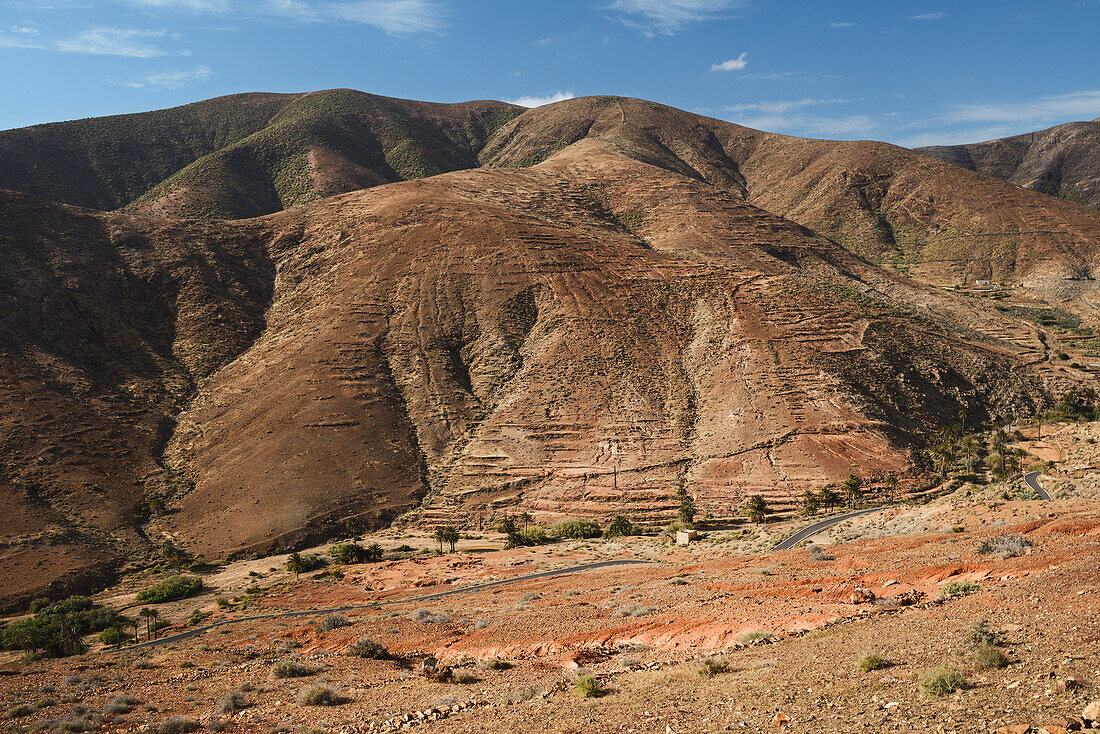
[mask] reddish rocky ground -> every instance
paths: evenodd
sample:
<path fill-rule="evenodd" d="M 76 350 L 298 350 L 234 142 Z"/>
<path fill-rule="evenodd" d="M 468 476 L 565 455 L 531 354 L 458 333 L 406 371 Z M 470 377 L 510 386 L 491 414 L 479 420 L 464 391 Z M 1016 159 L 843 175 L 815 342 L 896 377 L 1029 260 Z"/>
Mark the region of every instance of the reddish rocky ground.
<path fill-rule="evenodd" d="M 322 614 L 240 622 L 160 647 L 29 663 L 12 659 L 0 669 L 3 700 L 8 708 L 45 699 L 42 709 L 8 722 L 13 729 L 86 712 L 105 731 L 130 731 L 177 716 L 224 723 L 228 731 L 370 731 L 408 716 L 426 731 L 666 731 L 760 730 L 787 716 L 789 731 L 990 731 L 1009 724 L 1054 725 L 1100 696 L 1094 684 L 1100 674 L 1100 501 L 1075 497 L 1046 502 L 1001 500 L 997 488 L 967 487 L 930 505 L 889 511 L 838 525 L 831 534 L 851 541 L 778 553 L 749 552 L 794 527 L 716 531 L 686 549 L 658 537 L 567 542 L 530 549 L 500 550 L 495 532 L 463 540 L 456 553 L 348 566 L 341 580 L 322 572 L 294 578 L 280 569 L 283 556 L 236 564 L 206 578 L 209 594 L 160 607 L 162 614 L 179 621 L 198 608 L 214 613 L 208 622 L 269 612 L 300 611 L 385 601 L 393 604 L 344 612 L 351 625 L 319 633 Z M 495 586 L 428 601 L 408 598 L 612 557 L 653 561 Z M 980 670 L 967 643 L 968 631 L 981 618 L 1000 636 L 1011 664 L 1004 669 Z M 918 677 L 944 663 L 955 664 L 971 687 L 941 698 L 920 695 Z M 1021 533 L 1032 545 L 1018 558 L 979 553 L 983 539 Z M 342 697 L 334 706 L 306 706 L 295 702 L 300 689 L 314 683 L 329 685 Z M 365 660 L 344 655 L 350 644 L 365 637 L 380 641 L 397 660 Z M 418 672 L 428 654 L 469 681 L 435 683 Z M 430 545 L 424 534 L 389 530 L 377 536 L 385 548 Z M 594 673 L 606 693 L 583 699 L 571 690 L 575 677 Z M 293 659 L 315 670 L 302 678 L 275 679 L 275 663 Z M 136 578 L 102 597 L 121 606 L 150 579 Z M 697 673 L 699 657 L 721 654 L 729 669 L 710 678 Z M 236 690 L 248 707 L 234 714 L 218 714 L 219 700 Z M 856 662 L 870 652 L 893 663 L 886 669 L 862 674 Z M 975 593 L 942 599 L 944 584 L 970 581 L 979 587 Z M 103 713 L 118 694 L 140 699 L 128 714 Z M 217 609 L 217 594 L 251 600 L 228 611 Z M 746 644 L 746 633 L 766 630 L 772 638 Z M 492 660 L 505 660 L 511 668 L 492 669 Z"/>

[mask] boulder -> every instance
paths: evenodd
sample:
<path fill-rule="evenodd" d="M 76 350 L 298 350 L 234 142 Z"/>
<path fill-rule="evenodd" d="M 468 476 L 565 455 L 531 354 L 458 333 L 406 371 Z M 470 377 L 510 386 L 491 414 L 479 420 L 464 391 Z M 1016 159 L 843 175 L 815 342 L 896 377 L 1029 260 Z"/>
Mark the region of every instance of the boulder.
<path fill-rule="evenodd" d="M 1100 700 L 1096 700 L 1089 704 L 1082 712 L 1081 717 L 1087 722 L 1095 722 L 1100 721 Z"/>

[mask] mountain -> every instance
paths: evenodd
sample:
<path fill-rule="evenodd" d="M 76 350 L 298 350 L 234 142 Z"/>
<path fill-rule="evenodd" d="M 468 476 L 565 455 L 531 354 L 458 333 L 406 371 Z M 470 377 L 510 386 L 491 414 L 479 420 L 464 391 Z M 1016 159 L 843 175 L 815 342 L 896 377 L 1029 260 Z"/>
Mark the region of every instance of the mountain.
<path fill-rule="evenodd" d="M 1031 133 L 972 144 L 918 148 L 917 152 L 1046 194 L 1100 209 L 1100 117 L 1090 122 L 1074 122 Z"/>
<path fill-rule="evenodd" d="M 1088 313 L 1087 286 L 1100 226 L 1095 212 L 892 146 L 793 139 L 755 131 L 638 100 L 590 97 L 524 112 L 498 103 L 429 106 L 343 92 L 241 100 L 259 128 L 166 179 L 176 182 L 115 212 L 92 211 L 13 191 L 0 191 L 0 469 L 3 605 L 92 586 L 123 569 L 147 565 L 168 536 L 204 560 L 268 553 L 394 521 L 452 520 L 527 510 L 546 518 L 621 513 L 659 523 L 674 517 L 683 486 L 703 514 L 731 517 L 749 494 L 763 493 L 776 509 L 791 508 L 801 492 L 841 480 L 853 471 L 868 477 L 896 471 L 913 487 L 926 475 L 918 454 L 929 432 L 958 418 L 1029 413 L 1052 394 L 1085 379 L 1081 372 L 1051 365 L 1051 333 L 992 298 L 938 287 L 988 273 L 1020 287 L 1005 304 L 1036 304 L 1039 295 Z M 392 178 L 432 173 L 317 199 L 324 187 L 309 188 L 306 203 L 247 219 L 167 218 L 154 214 L 185 198 L 222 210 L 253 206 L 229 161 L 297 150 L 300 120 L 347 135 L 335 150 L 399 150 L 364 130 L 398 130 L 414 119 L 418 168 L 376 168 Z M 1076 232 L 1073 244 L 1004 234 L 991 264 L 982 248 L 926 245 L 904 249 L 898 232 L 953 237 L 1015 224 Z M 127 180 L 142 155 L 135 153 L 93 181 L 88 190 Z M 326 156 L 318 153 L 311 180 L 351 187 Z M 333 98 L 349 100 L 355 114 L 330 116 Z M 254 106 L 279 107 L 265 121 Z"/>
<path fill-rule="evenodd" d="M 300 94 L 246 94 L 229 96 L 168 110 L 43 125 L 0 132 L 0 186 L 75 205 L 105 210 L 122 209 L 161 216 L 243 218 L 261 215 L 337 193 L 474 166 L 477 154 L 493 131 L 523 108 L 499 102 L 472 102 L 447 105 L 392 99 L 346 89 Z"/>

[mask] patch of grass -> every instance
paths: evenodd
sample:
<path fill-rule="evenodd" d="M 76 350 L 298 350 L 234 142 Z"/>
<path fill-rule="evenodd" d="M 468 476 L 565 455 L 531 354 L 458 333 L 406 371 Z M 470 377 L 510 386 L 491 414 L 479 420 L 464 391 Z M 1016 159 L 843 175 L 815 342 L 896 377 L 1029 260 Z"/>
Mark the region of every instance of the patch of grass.
<path fill-rule="evenodd" d="M 974 582 L 966 581 L 954 581 L 943 584 L 940 588 L 940 598 L 952 598 L 976 593 L 980 591 L 980 586 Z"/>
<path fill-rule="evenodd" d="M 190 597 L 199 593 L 204 586 L 201 577 L 181 575 L 168 578 L 149 588 L 138 593 L 137 602 L 146 604 L 162 603 Z"/>
<path fill-rule="evenodd" d="M 247 707 L 247 703 L 244 697 L 241 693 L 235 691 L 231 691 L 224 694 L 219 701 L 216 709 L 219 714 L 232 714 Z"/>
<path fill-rule="evenodd" d="M 728 660 L 724 657 L 720 656 L 706 656 L 699 659 L 696 666 L 697 673 L 701 676 L 710 678 L 720 674 L 728 672 L 730 667 Z"/>
<path fill-rule="evenodd" d="M 480 664 L 487 669 L 499 671 L 507 670 L 513 667 L 513 663 L 497 658 L 489 658 Z"/>
<path fill-rule="evenodd" d="M 320 684 L 314 684 L 303 687 L 299 692 L 297 698 L 299 704 L 311 706 L 322 706 L 335 705 L 338 701 L 338 697 L 335 691 L 331 687 Z"/>
<path fill-rule="evenodd" d="M 196 731 L 202 728 L 199 722 L 189 718 L 177 716 L 171 716 L 150 730 L 156 734 L 184 734 L 188 732 Z"/>
<path fill-rule="evenodd" d="M 653 607 L 643 606 L 633 603 L 620 606 L 615 615 L 622 617 L 635 617 L 646 616 L 653 612 Z"/>
<path fill-rule="evenodd" d="M 989 645 L 996 646 L 1001 644 L 1002 642 L 998 635 L 989 628 L 988 620 L 982 619 L 974 623 L 968 632 L 967 637 L 967 643 L 971 648 L 983 645 Z"/>
<path fill-rule="evenodd" d="M 344 614 L 336 613 L 332 613 L 325 616 L 319 624 L 318 629 L 320 633 L 328 632 L 343 627 L 351 625 L 351 623 Z"/>
<path fill-rule="evenodd" d="M 970 657 L 975 667 L 979 670 L 986 670 L 1003 669 L 1011 664 L 1011 660 L 997 647 L 986 642 L 977 645 L 972 649 Z"/>
<path fill-rule="evenodd" d="M 1023 555 L 1031 545 L 1031 541 L 1019 533 L 1010 535 L 1003 535 L 984 540 L 978 547 L 978 553 L 985 555 L 997 555 L 1003 558 L 1017 557 Z"/>
<path fill-rule="evenodd" d="M 746 631 L 739 637 L 739 641 L 743 644 L 747 644 L 758 641 L 765 640 L 769 640 L 774 637 L 773 633 L 765 630 L 756 629 Z"/>
<path fill-rule="evenodd" d="M 475 676 L 472 672 L 464 670 L 453 670 L 451 678 L 452 682 L 459 684 L 472 684 L 478 682 L 480 679 Z"/>
<path fill-rule="evenodd" d="M 305 665 L 297 661 L 291 660 L 284 660 L 276 663 L 272 670 L 272 675 L 276 678 L 286 678 L 305 677 L 313 675 L 319 672 L 318 669 Z"/>
<path fill-rule="evenodd" d="M 890 667 L 894 664 L 882 656 L 875 654 L 868 654 L 861 657 L 857 663 L 857 667 L 861 672 L 866 673 L 884 669 Z"/>
<path fill-rule="evenodd" d="M 444 623 L 450 622 L 450 617 L 445 613 L 434 613 L 430 610 L 425 608 L 419 608 L 413 614 L 413 619 L 418 622 L 427 624 Z"/>
<path fill-rule="evenodd" d="M 32 706 L 28 704 L 19 704 L 10 708 L 7 713 L 7 717 L 10 719 L 22 718 L 30 715 L 36 712 L 36 709 Z"/>
<path fill-rule="evenodd" d="M 965 677 L 952 665 L 946 665 L 927 671 L 920 676 L 918 683 L 918 688 L 921 694 L 930 697 L 937 697 L 947 695 L 960 690 L 965 690 L 969 685 Z"/>
<path fill-rule="evenodd" d="M 589 674 L 585 674 L 578 677 L 574 683 L 574 692 L 579 696 L 586 698 L 594 698 L 603 695 L 604 690 L 598 679 Z"/>

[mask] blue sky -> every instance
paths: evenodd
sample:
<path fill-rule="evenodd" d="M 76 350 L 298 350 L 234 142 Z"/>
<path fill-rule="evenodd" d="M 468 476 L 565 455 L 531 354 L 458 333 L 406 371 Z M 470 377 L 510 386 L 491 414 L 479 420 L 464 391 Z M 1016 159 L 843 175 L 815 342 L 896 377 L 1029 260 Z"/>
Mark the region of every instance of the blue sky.
<path fill-rule="evenodd" d="M 505 99 L 532 105 L 550 99 L 599 93 L 640 97 L 762 129 L 810 137 L 885 140 L 908 146 L 976 141 L 1100 116 L 1100 0 L 957 0 L 808 2 L 767 0 L 203 0 L 0 0 L 0 128 L 173 106 L 225 94 L 249 91 L 296 91 L 348 87 L 384 95 L 438 101 Z"/>

